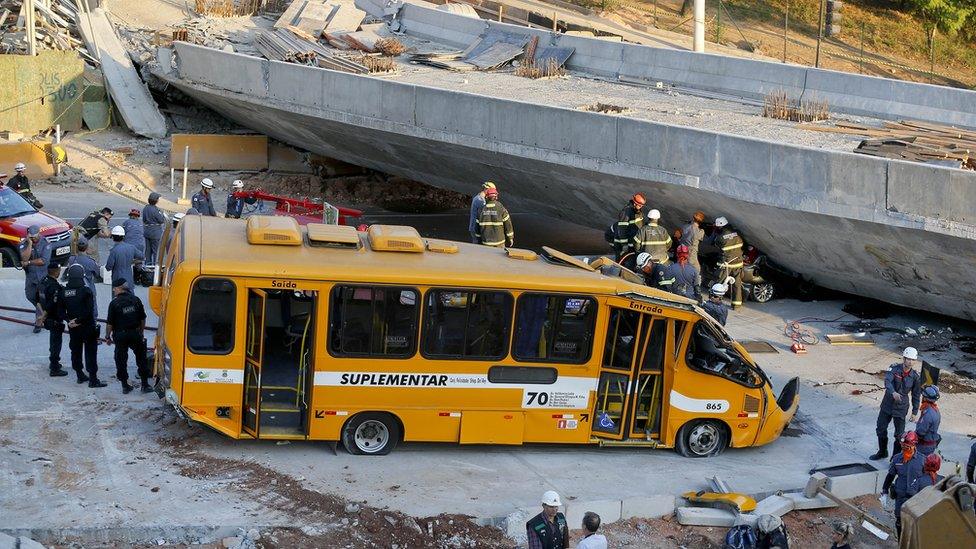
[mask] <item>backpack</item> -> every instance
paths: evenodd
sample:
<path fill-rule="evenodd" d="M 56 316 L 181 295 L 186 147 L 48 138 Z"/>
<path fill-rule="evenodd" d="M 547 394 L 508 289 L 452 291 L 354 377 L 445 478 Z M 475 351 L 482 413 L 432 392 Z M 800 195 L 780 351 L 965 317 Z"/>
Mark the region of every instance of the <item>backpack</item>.
<path fill-rule="evenodd" d="M 86 239 L 91 239 L 99 232 L 98 221 L 102 214 L 98 211 L 92 211 L 85 219 L 79 223 L 79 227 L 83 229 L 83 234 Z"/>
<path fill-rule="evenodd" d="M 731 527 L 726 536 L 724 547 L 726 549 L 755 549 L 757 545 L 757 538 L 752 528 L 746 524 Z"/>

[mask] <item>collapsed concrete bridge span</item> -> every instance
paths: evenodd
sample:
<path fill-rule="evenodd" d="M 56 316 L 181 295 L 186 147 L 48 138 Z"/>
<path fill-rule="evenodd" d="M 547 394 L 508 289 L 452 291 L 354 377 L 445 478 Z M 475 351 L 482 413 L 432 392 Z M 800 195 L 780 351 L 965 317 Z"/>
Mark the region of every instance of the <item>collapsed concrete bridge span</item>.
<path fill-rule="evenodd" d="M 976 318 L 976 305 L 966 284 L 976 266 L 976 173 L 851 153 L 858 139 L 806 132 L 792 123 L 761 118 L 753 101 L 774 89 L 829 97 L 832 111 L 862 117 L 921 119 L 976 128 L 976 93 L 749 60 L 706 55 L 569 36 L 550 37 L 544 32 L 462 17 L 409 3 L 396 11 L 396 22 L 406 34 L 438 39 L 456 47 L 492 28 L 540 35 L 574 47 L 570 78 L 547 83 L 506 74 L 460 74 L 404 65 L 395 77 L 363 76 L 242 55 L 176 42 L 176 68 L 156 72 L 160 78 L 238 123 L 288 143 L 338 159 L 467 193 L 483 180 L 502 181 L 505 203 L 602 228 L 632 192 L 643 189 L 671 227 L 683 221 L 695 210 L 729 217 L 751 242 L 782 264 L 826 287 L 971 320 Z M 625 74 L 738 97 L 744 102 L 703 97 L 694 105 L 704 116 L 681 118 L 661 108 L 669 98 L 652 88 L 625 86 L 616 79 Z M 629 110 L 615 116 L 578 108 L 608 98 L 627 102 Z"/>

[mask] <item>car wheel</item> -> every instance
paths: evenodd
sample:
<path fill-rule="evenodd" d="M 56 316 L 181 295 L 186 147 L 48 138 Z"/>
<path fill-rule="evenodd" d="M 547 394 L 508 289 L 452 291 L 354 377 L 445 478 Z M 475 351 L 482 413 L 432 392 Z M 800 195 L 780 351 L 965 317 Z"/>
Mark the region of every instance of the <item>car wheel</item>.
<path fill-rule="evenodd" d="M 676 451 L 683 456 L 697 458 L 717 456 L 728 446 L 729 439 L 728 432 L 723 423 L 713 420 L 697 420 L 686 423 L 677 433 Z"/>
<path fill-rule="evenodd" d="M 343 428 L 342 437 L 343 446 L 351 455 L 385 455 L 390 453 L 399 442 L 401 431 L 399 423 L 392 415 L 386 413 L 367 412 L 358 414 L 349 420 Z"/>
<path fill-rule="evenodd" d="M 0 249 L 0 265 L 5 268 L 18 266 L 20 264 L 18 260 L 18 253 L 13 249 L 5 246 Z"/>
<path fill-rule="evenodd" d="M 773 299 L 775 292 L 774 284 L 767 282 L 762 282 L 753 285 L 752 296 L 754 300 L 759 303 L 766 303 Z"/>

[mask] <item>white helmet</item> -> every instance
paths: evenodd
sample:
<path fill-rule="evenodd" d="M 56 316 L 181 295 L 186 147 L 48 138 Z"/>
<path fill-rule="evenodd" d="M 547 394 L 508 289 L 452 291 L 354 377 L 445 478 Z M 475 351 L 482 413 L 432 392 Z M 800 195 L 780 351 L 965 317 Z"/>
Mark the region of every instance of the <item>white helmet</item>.
<path fill-rule="evenodd" d="M 652 259 L 652 255 L 646 252 L 641 252 L 637 257 L 636 262 L 637 268 L 642 268 L 648 264 Z"/>
<path fill-rule="evenodd" d="M 232 182 L 232 188 L 239 189 L 243 188 L 244 184 L 241 180 L 236 180 Z"/>
<path fill-rule="evenodd" d="M 212 180 L 208 178 L 204 178 L 201 182 L 201 187 L 208 189 L 212 189 L 214 186 L 214 184 Z"/>
<path fill-rule="evenodd" d="M 26 168 L 25 164 L 21 162 L 15 165 L 15 171 L 24 171 Z"/>
<path fill-rule="evenodd" d="M 724 296 L 728 290 L 728 288 L 725 284 L 717 283 L 712 286 L 710 291 L 711 295 L 718 297 Z"/>
<path fill-rule="evenodd" d="M 903 357 L 913 360 L 918 360 L 918 352 L 916 348 L 912 347 L 906 347 L 903 352 Z"/>
<path fill-rule="evenodd" d="M 716 227 L 720 228 L 728 225 L 728 221 L 727 218 L 723 217 L 717 217 L 714 223 L 715 227 Z"/>
<path fill-rule="evenodd" d="M 125 229 L 120 225 L 115 225 L 111 230 L 111 235 L 114 236 L 125 236 Z"/>
<path fill-rule="evenodd" d="M 543 494 L 541 503 L 548 506 L 562 506 L 561 501 L 559 496 L 557 492 L 551 490 L 547 491 Z"/>
<path fill-rule="evenodd" d="M 659 210 L 655 209 L 651 209 L 649 213 L 648 214 L 649 219 L 654 220 L 659 220 L 661 216 Z"/>

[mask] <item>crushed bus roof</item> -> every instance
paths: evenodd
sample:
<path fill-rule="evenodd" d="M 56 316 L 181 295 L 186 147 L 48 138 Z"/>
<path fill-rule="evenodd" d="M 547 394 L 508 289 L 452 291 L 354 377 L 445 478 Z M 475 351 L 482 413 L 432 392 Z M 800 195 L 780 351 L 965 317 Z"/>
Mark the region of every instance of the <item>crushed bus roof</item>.
<path fill-rule="evenodd" d="M 595 293 L 619 295 L 636 294 L 662 303 L 687 309 L 691 301 L 679 296 L 571 265 L 554 264 L 541 258 L 529 261 L 509 257 L 504 249 L 460 242 L 456 243 L 458 253 L 444 253 L 426 250 L 422 253 L 410 253 L 372 250 L 365 235 L 361 235 L 362 247 L 350 248 L 312 246 L 306 242 L 299 246 L 249 244 L 245 220 L 189 215 L 181 222 L 184 241 L 184 261 L 198 263 L 201 274 L 217 276 L 224 275 L 267 278 L 272 277 L 296 279 L 424 285 L 464 285 L 501 288 L 518 287 L 522 277 L 532 278 L 531 288 L 550 291 Z M 301 227 L 303 238 L 307 235 L 307 228 Z"/>

